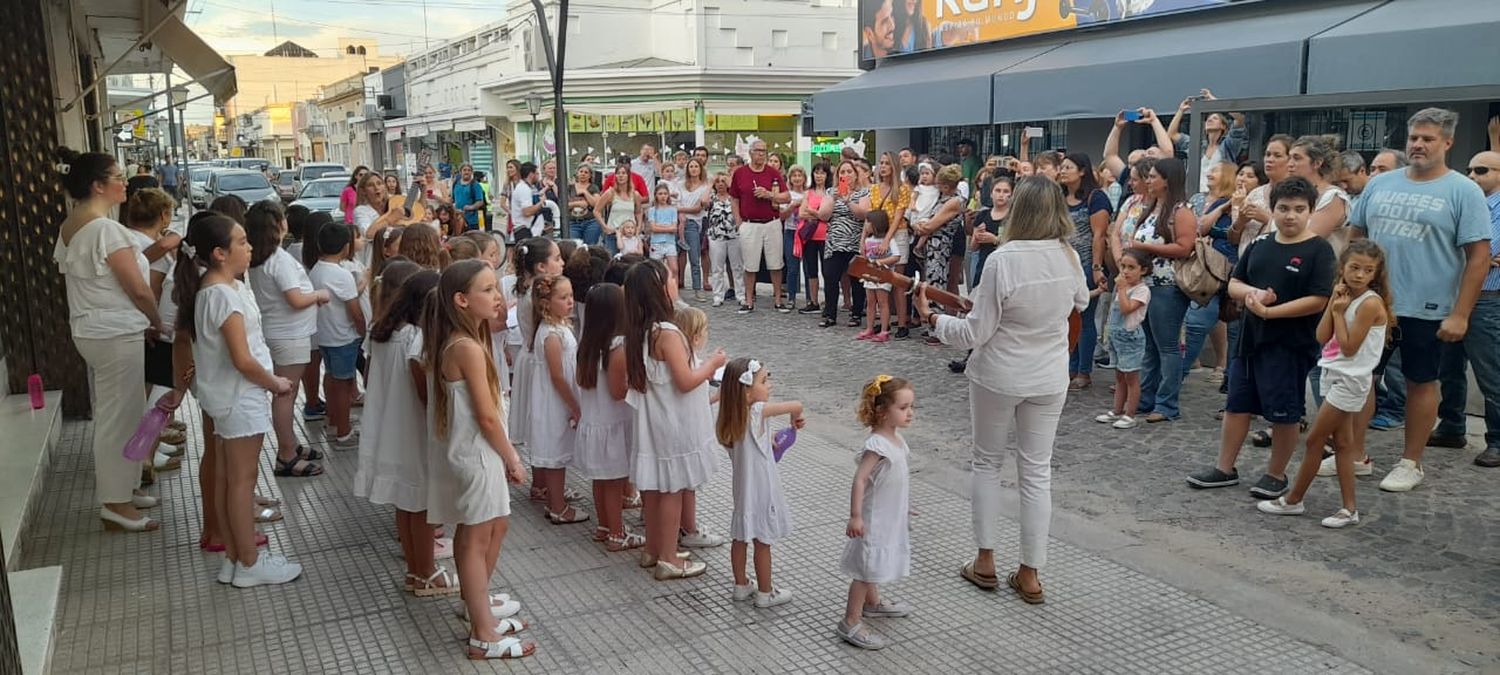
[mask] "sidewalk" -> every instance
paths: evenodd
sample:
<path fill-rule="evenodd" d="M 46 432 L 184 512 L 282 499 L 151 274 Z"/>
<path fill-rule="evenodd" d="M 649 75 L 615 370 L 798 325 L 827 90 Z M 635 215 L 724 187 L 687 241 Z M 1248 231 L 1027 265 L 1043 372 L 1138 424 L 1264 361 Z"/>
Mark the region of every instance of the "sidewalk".
<path fill-rule="evenodd" d="M 872 622 L 896 643 L 882 652 L 860 652 L 833 637 L 848 582 L 838 571 L 853 463 L 850 449 L 822 439 L 815 419 L 781 465 L 797 533 L 775 549 L 777 584 L 797 592 L 793 603 L 768 611 L 730 602 L 729 548 L 700 550 L 710 569 L 699 579 L 655 583 L 628 554 L 609 554 L 588 539 L 592 525 L 552 526 L 513 490 L 514 513 L 494 586 L 519 597 L 539 653 L 516 663 L 475 664 L 464 659 L 465 624 L 453 614 L 458 599 L 417 599 L 404 592 L 391 511 L 352 497 L 348 488 L 357 462 L 355 451 L 331 453 L 324 477 L 272 480 L 267 453 L 259 491 L 283 500 L 286 521 L 264 526 L 274 550 L 306 565 L 305 577 L 288 586 L 238 590 L 212 583 L 220 558 L 197 550 L 196 418 L 187 416 L 193 441 L 183 471 L 163 474 L 156 489 L 166 502 L 151 514 L 164 523 L 161 532 L 143 535 L 104 534 L 95 517 L 89 423 L 65 423 L 35 531 L 22 568 L 61 563 L 65 569 L 53 672 L 101 673 L 492 672 L 993 672 L 1371 672 L 1326 650 L 1233 613 L 1166 583 L 1071 545 L 1053 541 L 1046 575 L 1048 604 L 1028 607 L 1009 591 L 982 593 L 958 578 L 958 566 L 972 553 L 967 499 L 921 475 L 912 482 L 914 577 L 888 588 L 888 595 L 916 604 L 913 618 Z M 726 534 L 731 489 L 727 460 L 698 503 L 701 523 Z M 1001 569 L 1015 565 L 1014 550 L 999 552 Z M 1017 541 L 1015 523 L 1006 522 L 1003 541 Z M 307 436 L 321 440 L 321 424 L 311 424 Z"/>

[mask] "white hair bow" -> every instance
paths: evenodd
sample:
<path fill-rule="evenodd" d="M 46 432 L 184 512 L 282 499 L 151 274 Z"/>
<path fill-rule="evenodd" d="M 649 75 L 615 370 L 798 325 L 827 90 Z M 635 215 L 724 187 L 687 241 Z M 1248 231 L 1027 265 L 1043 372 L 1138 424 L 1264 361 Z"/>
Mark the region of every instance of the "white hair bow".
<path fill-rule="evenodd" d="M 749 386 L 753 386 L 755 374 L 762 370 L 762 364 L 757 360 L 751 359 L 748 364 L 746 369 L 739 377 L 739 381 L 742 385 Z"/>
<path fill-rule="evenodd" d="M 181 244 L 182 251 L 191 259 L 196 259 L 197 255 L 196 248 L 192 245 L 185 242 Z"/>
<path fill-rule="evenodd" d="M 61 163 L 55 164 L 55 169 L 58 173 L 62 175 L 66 175 L 70 173 L 71 168 L 71 164 Z"/>

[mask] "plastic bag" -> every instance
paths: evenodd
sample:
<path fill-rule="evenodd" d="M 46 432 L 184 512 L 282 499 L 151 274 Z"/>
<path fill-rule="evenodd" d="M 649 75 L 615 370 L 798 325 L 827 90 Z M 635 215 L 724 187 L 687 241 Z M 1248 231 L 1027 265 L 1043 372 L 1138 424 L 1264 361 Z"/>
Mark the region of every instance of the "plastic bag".
<path fill-rule="evenodd" d="M 795 443 L 797 436 L 796 428 L 792 426 L 788 426 L 776 432 L 773 437 L 773 454 L 775 461 L 779 462 L 788 449 Z"/>

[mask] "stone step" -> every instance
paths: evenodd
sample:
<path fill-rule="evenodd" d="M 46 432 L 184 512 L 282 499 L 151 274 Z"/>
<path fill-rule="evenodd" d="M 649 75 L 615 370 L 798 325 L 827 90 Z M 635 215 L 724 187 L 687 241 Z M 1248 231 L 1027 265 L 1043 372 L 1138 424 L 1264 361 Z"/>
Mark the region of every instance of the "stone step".
<path fill-rule="evenodd" d="M 50 566 L 9 573 L 9 586 L 23 673 L 27 675 L 45 675 L 50 669 L 63 568 L 59 566 Z"/>
<path fill-rule="evenodd" d="M 0 445 L 0 535 L 6 543 L 6 569 L 14 570 L 21 559 L 28 539 L 27 528 L 38 507 L 50 465 L 50 453 L 57 443 L 61 427 L 61 391 L 48 391 L 45 396 L 46 405 L 41 410 L 31 410 L 28 395 L 9 395 L 0 400 L 0 438 L 6 439 Z"/>

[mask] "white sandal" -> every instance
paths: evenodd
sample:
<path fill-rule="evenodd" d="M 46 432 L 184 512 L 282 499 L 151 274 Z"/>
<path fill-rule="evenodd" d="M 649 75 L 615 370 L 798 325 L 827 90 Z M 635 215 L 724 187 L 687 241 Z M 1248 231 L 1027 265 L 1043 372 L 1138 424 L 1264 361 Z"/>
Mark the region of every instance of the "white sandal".
<path fill-rule="evenodd" d="M 416 597 L 437 597 L 458 594 L 461 590 L 457 577 L 440 565 L 433 574 L 425 579 L 414 575 L 407 575 L 411 581 L 411 590 Z M 437 583 L 441 579 L 441 584 Z"/>
<path fill-rule="evenodd" d="M 531 651 L 527 651 L 523 642 L 515 637 L 506 637 L 494 642 L 486 642 L 473 637 L 468 639 L 468 659 L 473 660 L 504 659 L 513 659 L 526 657 L 535 653 L 534 644 Z M 472 650 L 480 650 L 481 653 L 477 654 Z"/>
<path fill-rule="evenodd" d="M 613 535 L 608 536 L 605 541 L 607 550 L 611 552 L 621 552 L 642 547 L 645 543 L 645 537 L 638 533 L 630 532 L 626 532 L 617 537 Z"/>

